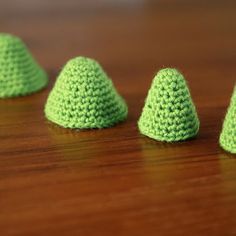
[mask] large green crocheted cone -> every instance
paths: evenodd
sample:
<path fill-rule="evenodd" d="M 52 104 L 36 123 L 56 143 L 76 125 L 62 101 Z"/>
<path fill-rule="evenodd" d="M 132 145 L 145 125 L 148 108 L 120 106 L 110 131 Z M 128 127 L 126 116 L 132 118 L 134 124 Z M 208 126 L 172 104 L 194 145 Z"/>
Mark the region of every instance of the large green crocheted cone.
<path fill-rule="evenodd" d="M 128 110 L 127 106 L 125 102 L 115 89 L 112 82 L 108 77 L 99 64 L 94 60 L 82 57 L 76 57 L 78 58 L 71 59 L 65 66 L 58 78 L 48 98 L 45 108 L 46 117 L 51 121 L 63 127 L 83 129 L 100 128 L 109 127 L 126 119 Z"/>
<path fill-rule="evenodd" d="M 220 142 L 220 146 L 227 151 L 232 153 L 236 153 L 236 88 L 235 86 L 234 90 L 229 107 L 227 111 L 223 125 L 222 132 L 221 131 L 219 142 Z"/>
<path fill-rule="evenodd" d="M 194 136 L 198 133 L 199 127 L 199 121 L 188 87 L 182 74 L 175 69 L 166 68 L 159 71 L 153 81 L 147 97 L 145 103 L 141 116 L 138 122 L 138 126 L 141 133 L 151 138 L 161 141 L 172 142 L 185 140 Z"/>
<path fill-rule="evenodd" d="M 14 36 L 7 34 L 0 34 L 0 98 L 5 98 L 10 97 L 21 96 L 29 94 L 37 91 L 46 86 L 48 80 L 45 73 L 39 66 L 32 57 L 23 42 L 18 38 Z"/>

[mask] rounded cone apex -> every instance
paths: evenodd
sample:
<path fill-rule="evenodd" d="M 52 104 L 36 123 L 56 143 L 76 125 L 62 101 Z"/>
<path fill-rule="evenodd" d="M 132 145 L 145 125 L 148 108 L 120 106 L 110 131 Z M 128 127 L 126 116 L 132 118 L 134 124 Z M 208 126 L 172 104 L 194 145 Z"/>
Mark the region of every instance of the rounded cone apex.
<path fill-rule="evenodd" d="M 110 127 L 126 119 L 128 110 L 127 106 L 122 97 L 118 94 L 111 81 L 98 63 L 94 60 L 83 57 L 77 57 L 68 62 L 60 74 L 47 100 L 45 108 L 45 116 L 51 121 L 63 127 L 83 129 L 100 128 Z"/>
<path fill-rule="evenodd" d="M 159 71 L 153 81 L 147 97 L 145 103 L 141 116 L 138 122 L 138 126 L 141 133 L 151 138 L 161 141 L 172 142 L 186 140 L 197 135 L 199 128 L 199 122 L 195 107 L 192 101 L 190 93 L 184 78 L 176 69 L 167 68 Z"/>
<path fill-rule="evenodd" d="M 228 152 L 236 154 L 236 87 L 235 87 L 231 100 L 229 107 L 227 111 L 223 125 L 222 131 L 220 135 L 220 141 L 219 139 L 220 145 L 221 147 Z"/>
<path fill-rule="evenodd" d="M 23 42 L 17 37 L 7 34 L 0 34 L 0 98 L 4 98 L 20 96 L 26 95 L 37 91 L 46 86 L 48 80 L 45 73 L 39 66 L 32 57 Z"/>

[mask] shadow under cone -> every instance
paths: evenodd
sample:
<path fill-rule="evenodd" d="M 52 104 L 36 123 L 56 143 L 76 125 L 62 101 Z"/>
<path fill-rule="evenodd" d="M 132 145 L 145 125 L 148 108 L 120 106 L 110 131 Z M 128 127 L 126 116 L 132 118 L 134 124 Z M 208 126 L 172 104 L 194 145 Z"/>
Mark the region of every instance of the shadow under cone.
<path fill-rule="evenodd" d="M 77 57 L 68 62 L 60 74 L 48 98 L 45 108 L 46 117 L 53 122 L 64 127 L 81 129 L 100 128 L 109 127 L 126 119 L 128 110 L 127 106 L 125 102 L 115 89 L 111 80 L 107 76 L 103 70 L 97 62 L 91 59 L 82 57 Z"/>
<path fill-rule="evenodd" d="M 30 94 L 39 90 L 46 86 L 48 80 L 46 74 L 40 67 L 33 58 L 24 44 L 20 39 L 14 36 L 7 34 L 0 34 L 0 98 L 4 98 L 20 96 Z"/>
<path fill-rule="evenodd" d="M 159 71 L 153 81 L 147 97 L 145 103 L 141 116 L 138 122 L 138 126 L 141 133 L 151 138 L 161 141 L 171 142 L 185 140 L 194 136 L 198 133 L 199 127 L 199 120 L 187 85 L 183 76 L 175 69 L 166 68 Z"/>
<path fill-rule="evenodd" d="M 223 125 L 222 131 L 220 135 L 220 141 L 219 139 L 220 145 L 221 147 L 227 151 L 232 153 L 236 153 L 236 88 L 235 86 L 234 90 L 229 107 L 228 108 Z"/>

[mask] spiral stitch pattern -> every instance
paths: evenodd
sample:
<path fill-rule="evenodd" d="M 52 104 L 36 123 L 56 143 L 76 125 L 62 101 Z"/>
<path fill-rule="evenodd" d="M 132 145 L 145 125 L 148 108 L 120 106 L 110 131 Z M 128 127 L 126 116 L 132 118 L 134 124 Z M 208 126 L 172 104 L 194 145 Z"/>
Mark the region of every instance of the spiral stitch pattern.
<path fill-rule="evenodd" d="M 219 138 L 220 145 L 223 149 L 231 153 L 236 153 L 236 88 L 235 86 L 234 90 L 229 107 L 227 111 L 223 125 L 222 131 L 220 135 L 220 140 Z"/>
<path fill-rule="evenodd" d="M 47 77 L 45 73 L 39 66 L 32 57 L 23 42 L 18 38 L 14 36 L 7 34 L 0 34 L 0 98 L 14 97 L 26 95 L 37 91 L 46 86 L 48 81 Z"/>
<path fill-rule="evenodd" d="M 128 111 L 127 105 L 121 96 L 117 92 L 114 87 L 112 82 L 108 77 L 99 64 L 94 60 L 82 57 L 76 57 L 78 58 L 71 59 L 65 66 L 58 78 L 48 98 L 45 108 L 45 116 L 51 121 L 63 127 L 83 129 L 100 128 L 109 127 L 126 119 Z"/>
<path fill-rule="evenodd" d="M 145 103 L 141 116 L 138 122 L 138 126 L 141 133 L 151 138 L 161 141 L 171 142 L 185 140 L 194 136 L 198 133 L 199 127 L 199 120 L 188 88 L 184 78 L 176 69 L 167 68 L 159 71 L 153 81 L 147 97 Z"/>

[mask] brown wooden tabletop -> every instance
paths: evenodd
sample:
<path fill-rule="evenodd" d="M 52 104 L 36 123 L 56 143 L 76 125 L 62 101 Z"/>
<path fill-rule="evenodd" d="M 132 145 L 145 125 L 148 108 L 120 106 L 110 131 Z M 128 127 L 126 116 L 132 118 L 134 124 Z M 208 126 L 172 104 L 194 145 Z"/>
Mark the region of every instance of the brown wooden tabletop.
<path fill-rule="evenodd" d="M 218 146 L 218 139 L 224 117 L 233 89 L 236 73 L 236 1 L 163 0 L 159 1 L 129 0 L 118 1 L 34 0 L 9 0 L 0 2 L 0 31 L 16 34 L 23 39 L 36 59 L 48 72 L 50 79 L 48 88 L 36 94 L 20 98 L 0 100 L 0 235 L 44 236 L 51 235 L 103 235 L 236 235 L 236 157 L 225 152 Z M 44 117 L 43 108 L 48 95 L 60 70 L 67 60 L 79 55 L 87 56 L 98 60 L 112 79 L 118 90 L 126 100 L 129 106 L 129 113 L 127 121 L 109 129 L 85 131 L 77 131 L 61 128 L 47 121 Z M 143 106 L 151 82 L 156 72 L 162 67 L 176 67 L 184 74 L 188 82 L 201 122 L 200 132 L 197 138 L 189 141 L 172 144 L 157 142 L 139 134 L 137 127 L 137 121 Z"/>

